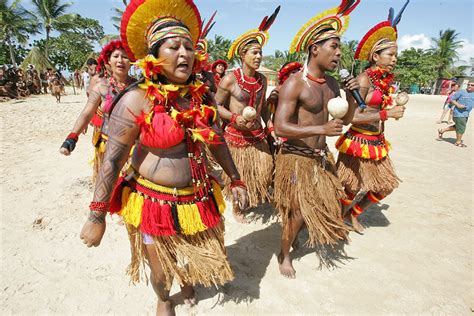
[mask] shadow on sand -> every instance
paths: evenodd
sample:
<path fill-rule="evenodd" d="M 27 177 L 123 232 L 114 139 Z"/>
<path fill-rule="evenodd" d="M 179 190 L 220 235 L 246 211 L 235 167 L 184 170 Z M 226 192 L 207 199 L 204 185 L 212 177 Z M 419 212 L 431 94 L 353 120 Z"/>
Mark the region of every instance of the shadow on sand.
<path fill-rule="evenodd" d="M 386 227 L 390 225 L 390 221 L 387 218 L 382 212 L 387 210 L 390 206 L 387 204 L 377 204 L 370 207 L 362 214 L 358 217 L 359 221 L 363 226 L 367 228 L 372 227 Z"/>
<path fill-rule="evenodd" d="M 243 303 L 250 303 L 255 300 L 260 298 L 260 284 L 274 255 L 276 256 L 280 249 L 281 233 L 282 233 L 281 226 L 277 223 L 274 223 L 261 230 L 253 232 L 238 239 L 235 244 L 226 247 L 228 257 L 235 274 L 234 280 L 218 288 L 211 288 L 197 287 L 197 291 L 198 300 L 202 300 L 218 296 L 216 304 L 223 305 L 228 302 Z M 343 241 L 331 246 L 327 245 L 321 245 L 314 248 L 309 248 L 303 245 L 308 238 L 307 230 L 305 229 L 297 236 L 301 246 L 297 250 L 292 251 L 291 255 L 294 260 L 298 260 L 307 255 L 315 253 L 319 259 L 319 270 L 323 268 L 332 269 L 338 268 L 354 258 L 347 255 L 344 249 L 347 242 Z"/>
<path fill-rule="evenodd" d="M 443 137 L 442 139 L 438 139 L 436 140 L 441 141 L 449 143 L 454 145 L 456 141 L 456 138 L 450 137 Z"/>
<path fill-rule="evenodd" d="M 246 217 L 249 222 L 260 222 L 265 225 L 269 224 L 272 222 L 276 221 L 278 216 L 275 209 L 271 203 L 264 203 L 264 204 L 257 206 L 259 207 L 250 208 L 249 213 Z"/>

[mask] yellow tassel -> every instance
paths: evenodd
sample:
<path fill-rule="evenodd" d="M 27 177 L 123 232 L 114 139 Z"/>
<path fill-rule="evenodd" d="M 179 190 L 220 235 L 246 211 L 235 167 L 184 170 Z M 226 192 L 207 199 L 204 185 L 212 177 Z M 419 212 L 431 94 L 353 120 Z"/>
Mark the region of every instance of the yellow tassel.
<path fill-rule="evenodd" d="M 216 181 L 212 181 L 212 184 L 214 196 L 218 207 L 219 214 L 223 214 L 226 208 L 225 200 L 224 200 L 223 196 L 222 191 L 219 185 Z"/>
<path fill-rule="evenodd" d="M 141 214 L 144 201 L 144 197 L 134 192 L 127 194 L 129 199 L 123 199 L 121 204 L 125 205 L 122 209 L 120 213 L 125 223 L 132 225 L 135 227 L 139 227 L 141 220 Z M 128 188 L 124 188 L 124 190 L 126 189 Z"/>
<path fill-rule="evenodd" d="M 205 231 L 207 228 L 202 222 L 200 215 L 199 210 L 196 204 L 184 204 L 177 206 L 178 218 L 179 222 L 182 232 L 186 235 L 193 235 L 199 232 Z"/>
<path fill-rule="evenodd" d="M 366 158 L 364 159 L 369 159 L 370 157 L 370 155 L 368 145 L 364 144 L 362 144 L 361 147 L 362 152 L 361 157 Z"/>
<path fill-rule="evenodd" d="M 351 140 L 346 138 L 337 149 L 341 152 L 344 153 L 346 153 L 351 143 Z"/>

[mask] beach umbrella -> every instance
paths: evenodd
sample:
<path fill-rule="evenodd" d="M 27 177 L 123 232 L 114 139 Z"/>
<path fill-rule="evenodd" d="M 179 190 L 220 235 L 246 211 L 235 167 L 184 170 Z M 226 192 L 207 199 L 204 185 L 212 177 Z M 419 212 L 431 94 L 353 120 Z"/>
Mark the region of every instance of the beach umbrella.
<path fill-rule="evenodd" d="M 27 70 L 29 64 L 35 65 L 35 69 L 39 72 L 43 72 L 42 71 L 48 68 L 55 69 L 55 68 L 52 64 L 41 51 L 38 47 L 33 47 L 25 58 L 20 66 L 23 70 Z"/>

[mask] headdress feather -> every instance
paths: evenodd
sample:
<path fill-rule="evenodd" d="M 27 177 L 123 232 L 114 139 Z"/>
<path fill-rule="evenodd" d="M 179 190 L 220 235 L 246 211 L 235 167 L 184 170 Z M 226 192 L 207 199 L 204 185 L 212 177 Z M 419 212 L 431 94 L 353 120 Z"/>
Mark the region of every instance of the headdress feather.
<path fill-rule="evenodd" d="M 264 32 L 268 30 L 274 22 L 280 10 L 281 6 L 278 6 L 270 17 L 266 16 L 262 21 L 262 22 L 259 27 L 259 30 Z"/>
<path fill-rule="evenodd" d="M 237 38 L 231 45 L 228 51 L 227 56 L 229 60 L 238 55 L 244 46 L 251 41 L 255 40 L 259 42 L 262 47 L 268 42 L 269 35 L 268 31 L 274 22 L 280 10 L 280 6 L 278 6 L 270 17 L 266 16 L 263 19 L 258 28 L 249 30 Z"/>
<path fill-rule="evenodd" d="M 338 10 L 337 14 L 341 16 L 346 16 L 350 14 L 357 6 L 360 2 L 360 0 L 343 0 L 339 7 L 338 6 Z"/>
<path fill-rule="evenodd" d="M 396 25 L 400 22 L 402 15 L 410 0 L 407 0 L 406 2 L 400 11 L 395 18 L 391 19 L 389 14 L 389 19 L 391 22 L 392 27 L 396 27 Z M 391 12 L 395 11 L 393 9 L 393 8 L 389 8 L 393 11 Z M 392 17 L 393 17 L 393 13 L 392 13 Z"/>
<path fill-rule="evenodd" d="M 358 60 L 365 60 L 370 61 L 372 57 L 373 52 L 382 49 L 394 46 L 396 46 L 396 42 L 398 35 L 396 25 L 400 22 L 402 14 L 410 1 L 408 0 L 401 9 L 399 13 L 395 16 L 393 8 L 390 8 L 387 20 L 379 23 L 373 27 L 367 32 L 359 43 L 355 53 L 354 58 Z"/>
<path fill-rule="evenodd" d="M 202 30 L 202 33 L 200 37 L 201 39 L 206 38 L 208 34 L 213 27 L 215 23 L 215 21 L 213 21 L 217 13 L 217 11 L 216 10 L 210 18 L 208 22 L 207 22 Z M 204 24 L 204 21 L 203 22 Z"/>

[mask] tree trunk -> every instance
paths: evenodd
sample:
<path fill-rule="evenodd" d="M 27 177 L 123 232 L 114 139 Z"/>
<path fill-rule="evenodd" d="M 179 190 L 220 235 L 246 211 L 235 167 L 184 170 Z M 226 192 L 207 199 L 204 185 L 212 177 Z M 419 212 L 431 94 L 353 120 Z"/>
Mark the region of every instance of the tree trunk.
<path fill-rule="evenodd" d="M 46 36 L 45 49 L 45 56 L 49 61 L 49 35 L 51 28 L 51 26 L 47 25 L 45 28 L 46 32 Z"/>
<path fill-rule="evenodd" d="M 16 65 L 16 61 L 15 57 L 13 44 L 11 42 L 9 38 L 8 37 L 7 41 L 6 41 L 9 47 L 10 56 L 12 64 L 15 65 Z"/>

